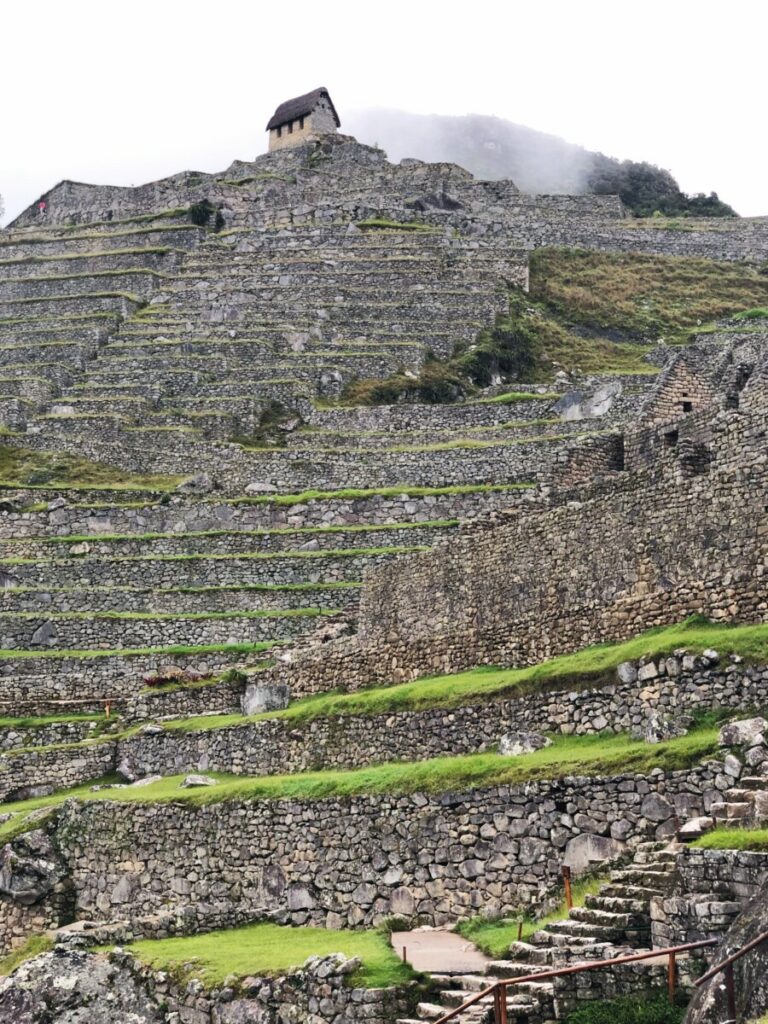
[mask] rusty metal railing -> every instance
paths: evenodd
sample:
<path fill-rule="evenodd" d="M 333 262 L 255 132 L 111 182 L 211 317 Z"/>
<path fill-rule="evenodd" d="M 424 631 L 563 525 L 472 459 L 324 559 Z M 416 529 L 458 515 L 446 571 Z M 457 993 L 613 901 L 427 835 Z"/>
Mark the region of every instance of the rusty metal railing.
<path fill-rule="evenodd" d="M 698 987 L 721 972 L 725 974 L 725 983 L 728 1013 L 730 1019 L 735 1022 L 737 1018 L 735 980 L 733 964 L 742 957 L 758 946 L 768 941 L 768 930 L 744 946 L 732 955 L 711 968 L 694 983 Z"/>
<path fill-rule="evenodd" d="M 671 1001 L 675 995 L 677 967 L 676 963 L 678 954 L 717 944 L 717 939 L 708 939 L 672 947 L 668 947 L 601 961 L 587 961 L 556 969 L 521 976 L 514 978 L 498 980 L 487 988 L 476 993 L 462 1004 L 438 1019 L 434 1024 L 446 1024 L 473 1005 L 489 997 L 493 998 L 494 1024 L 508 1024 L 506 997 L 508 988 L 526 982 L 540 982 L 559 977 L 612 966 L 667 956 L 668 984 L 668 992 Z M 711 972 L 697 981 L 698 985 L 709 976 Z M 757 939 L 751 946 L 758 944 Z M 768 933 L 761 938 L 768 938 Z M 743 953 L 749 950 L 746 946 Z"/>

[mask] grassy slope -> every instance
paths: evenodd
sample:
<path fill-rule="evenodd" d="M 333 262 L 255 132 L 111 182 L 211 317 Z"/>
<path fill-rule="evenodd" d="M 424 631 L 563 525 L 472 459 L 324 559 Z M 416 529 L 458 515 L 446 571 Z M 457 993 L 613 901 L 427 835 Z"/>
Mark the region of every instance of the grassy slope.
<path fill-rule="evenodd" d="M 436 707 L 453 707 L 506 694 L 523 695 L 529 692 L 540 692 L 549 687 L 581 686 L 604 678 L 623 661 L 668 654 L 681 647 L 694 654 L 713 647 L 723 653 L 735 653 L 749 660 L 768 661 L 768 624 L 749 626 L 716 626 L 692 619 L 675 626 L 650 630 L 623 643 L 593 646 L 571 655 L 564 655 L 528 668 L 516 669 L 480 668 L 458 674 L 419 679 L 413 682 L 386 687 L 371 688 L 348 694 L 334 692 L 320 694 L 297 701 L 284 710 L 256 717 L 278 717 L 298 722 L 343 714 L 376 714 Z M 237 724 L 249 720 L 239 714 L 188 719 L 166 725 L 172 728 L 198 729 Z"/>
<path fill-rule="evenodd" d="M 554 779 L 569 776 L 610 776 L 629 772 L 647 774 L 655 768 L 679 770 L 693 765 L 717 752 L 717 729 L 706 728 L 693 731 L 684 737 L 655 745 L 629 739 L 626 735 L 606 736 L 557 737 L 550 747 L 525 756 L 508 757 L 497 754 L 480 754 L 438 758 L 417 762 L 392 762 L 354 770 L 322 771 L 259 777 L 247 777 L 210 773 L 219 784 L 201 789 L 180 789 L 184 775 L 170 776 L 140 788 L 104 789 L 94 793 L 89 783 L 45 797 L 0 805 L 0 813 L 14 816 L 0 825 L 0 842 L 19 831 L 24 816 L 35 810 L 54 807 L 69 799 L 147 803 L 181 802 L 196 806 L 232 800 L 343 798 L 359 794 L 405 794 L 417 792 L 440 792 L 506 784 L 517 785 L 540 779 Z"/>
<path fill-rule="evenodd" d="M 0 960 L 0 977 L 8 976 L 23 962 L 35 956 L 49 951 L 54 946 L 51 938 L 45 935 L 31 935 L 24 944 Z"/>
<path fill-rule="evenodd" d="M 759 311 L 768 301 L 768 277 L 743 264 L 670 256 L 592 252 L 554 248 L 535 250 L 530 257 L 530 293 L 511 290 L 509 315 L 498 318 L 495 329 L 481 332 L 474 347 L 456 351 L 450 359 L 427 362 L 417 382 L 401 373 L 385 380 L 354 381 L 345 392 L 344 404 L 380 404 L 414 396 L 425 401 L 449 401 L 476 385 L 487 385 L 493 371 L 500 369 L 505 380 L 550 381 L 558 369 L 583 373 L 650 374 L 658 371 L 643 357 L 660 337 L 670 342 L 687 342 L 696 326 L 753 308 Z"/>
<path fill-rule="evenodd" d="M 238 978 L 282 974 L 302 965 L 308 957 L 342 952 L 349 957 L 361 957 L 362 968 L 353 978 L 353 982 L 369 987 L 385 987 L 406 982 L 414 976 L 412 970 L 400 961 L 394 952 L 385 933 L 378 931 L 333 931 L 317 927 L 289 927 L 264 922 L 244 927 L 187 937 L 138 941 L 127 948 L 141 960 L 159 969 L 170 969 L 175 975 L 180 967 L 184 974 L 198 978 L 209 988 L 221 985 L 227 977 L 233 975 Z"/>
<path fill-rule="evenodd" d="M 0 486 L 24 487 L 29 484 L 80 488 L 109 486 L 118 489 L 149 489 L 159 491 L 173 490 L 184 477 L 178 476 L 136 476 L 125 473 L 113 467 L 79 458 L 70 454 L 0 446 Z"/>
<path fill-rule="evenodd" d="M 692 845 L 699 848 L 717 850 L 724 849 L 762 851 L 768 851 L 768 828 L 759 829 L 739 828 L 719 828 L 712 831 L 695 841 Z"/>
<path fill-rule="evenodd" d="M 603 253 L 563 249 L 539 249 L 531 253 L 531 297 L 544 304 L 551 314 L 567 322 L 583 325 L 596 331 L 618 331 L 629 336 L 655 339 L 663 335 L 668 341 L 684 340 L 691 327 L 768 303 L 768 278 L 756 269 L 743 264 L 672 256 Z"/>

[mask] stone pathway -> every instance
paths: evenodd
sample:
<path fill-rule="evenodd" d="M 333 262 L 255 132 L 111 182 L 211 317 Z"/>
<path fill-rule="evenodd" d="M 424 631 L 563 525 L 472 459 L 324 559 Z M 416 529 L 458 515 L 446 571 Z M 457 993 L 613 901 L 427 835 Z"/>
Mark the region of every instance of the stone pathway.
<path fill-rule="evenodd" d="M 406 960 L 415 970 L 435 974 L 465 974 L 484 973 L 490 960 L 468 940 L 454 932 L 437 929 L 423 928 L 410 931 L 392 932 L 391 937 L 392 946 L 399 957 L 403 956 L 403 946 L 406 950 Z"/>

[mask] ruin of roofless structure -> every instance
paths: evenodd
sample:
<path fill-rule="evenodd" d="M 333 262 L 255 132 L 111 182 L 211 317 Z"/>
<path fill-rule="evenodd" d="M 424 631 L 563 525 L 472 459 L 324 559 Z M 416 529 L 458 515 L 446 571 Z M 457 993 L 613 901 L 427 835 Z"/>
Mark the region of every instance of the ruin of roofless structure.
<path fill-rule="evenodd" d="M 341 123 L 328 90 L 322 86 L 306 94 L 286 101 L 279 105 L 267 125 L 269 133 L 269 152 L 302 144 L 321 135 L 334 133 Z"/>

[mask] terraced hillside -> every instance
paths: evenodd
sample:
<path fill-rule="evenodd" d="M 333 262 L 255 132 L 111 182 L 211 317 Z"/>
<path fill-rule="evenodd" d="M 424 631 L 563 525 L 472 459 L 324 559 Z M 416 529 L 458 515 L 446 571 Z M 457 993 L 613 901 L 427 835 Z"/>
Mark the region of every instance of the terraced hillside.
<path fill-rule="evenodd" d="M 240 943 L 234 928 L 266 920 L 288 945 L 352 928 L 365 960 L 360 987 L 329 981 L 315 1020 L 357 1021 L 334 1000 L 367 1003 L 372 1024 L 412 1019 L 414 978 L 368 930 L 393 916 L 437 926 L 551 908 L 564 855 L 595 865 L 650 850 L 667 868 L 678 854 L 660 850 L 680 819 L 705 815 L 734 785 L 718 758 L 727 754 L 760 773 L 737 742 L 719 742 L 714 718 L 768 705 L 761 507 L 766 368 L 765 278 L 752 259 L 763 243 L 760 227 L 733 228 L 713 262 L 708 230 L 687 241 L 697 258 L 625 254 L 630 235 L 645 253 L 649 236 L 627 226 L 611 197 L 521 197 L 512 183 L 478 183 L 458 167 L 386 162 L 383 153 L 338 136 L 206 176 L 190 172 L 134 190 L 63 183 L 50 192 L 47 221 L 29 211 L 0 236 L 0 421 L 0 838 L 0 952 L 13 952 L 53 930 L 64 943 L 170 940 L 223 928 L 220 950 Z M 613 889 L 550 931 L 552 951 L 521 956 L 505 970 L 570 955 L 569 937 L 647 944 L 652 910 Z M 509 732 L 551 733 L 553 746 L 511 757 L 497 749 Z M 517 1019 L 542 1024 L 555 1007 L 548 987 L 540 1000 L 518 999 Z M 654 747 L 642 739 L 650 713 L 682 721 Z M 194 1024 L 228 1019 L 201 998 L 194 1014 L 174 989 Z M 574 240 L 610 251 L 612 237 L 622 255 L 537 247 Z M 364 986 L 378 979 L 397 987 L 388 1008 Z M 289 997 L 297 1007 L 315 982 L 312 972 Z M 745 513 L 728 545 L 726 509 Z M 470 989 L 445 987 L 443 1010 Z M 689 616 L 741 624 L 731 630 Z"/>

